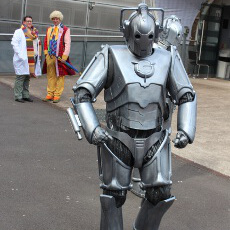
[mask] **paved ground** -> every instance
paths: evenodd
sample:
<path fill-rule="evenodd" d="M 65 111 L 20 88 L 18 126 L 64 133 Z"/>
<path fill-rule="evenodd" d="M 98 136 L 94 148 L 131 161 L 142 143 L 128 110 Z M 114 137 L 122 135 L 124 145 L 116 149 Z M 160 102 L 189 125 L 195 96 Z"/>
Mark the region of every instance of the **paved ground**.
<path fill-rule="evenodd" d="M 198 101 L 197 132 L 195 142 L 184 149 L 180 150 L 173 148 L 172 151 L 177 155 L 185 158 L 224 175 L 230 177 L 230 131 L 230 120 L 229 116 L 230 112 L 230 81 L 212 78 L 205 80 L 201 78 L 197 79 L 190 79 L 197 93 Z M 73 76 L 75 77 L 66 77 L 65 85 L 65 89 L 63 93 L 62 101 L 56 105 L 64 109 L 71 106 L 69 98 L 73 96 L 72 88 L 79 77 Z M 46 94 L 46 77 L 43 76 L 37 79 L 31 79 L 31 84 L 30 88 L 31 94 L 40 99 L 44 98 Z M 96 109 L 104 111 L 105 107 L 105 104 L 103 100 L 103 92 L 98 96 L 97 101 L 94 105 Z M 0 76 L 0 82 L 2 82 L 13 87 L 15 78 L 14 76 Z M 172 126 L 174 132 L 172 137 L 174 138 L 176 130 L 176 111 L 174 114 Z M 11 96 L 13 100 L 13 92 Z"/>
<path fill-rule="evenodd" d="M 21 104 L 14 101 L 12 88 L 0 83 L 0 131 L 0 220 L 0 230 L 99 230 L 99 198 L 100 191 L 98 187 L 99 181 L 97 174 L 96 148 L 85 141 L 77 141 L 64 110 L 47 103 L 43 103 L 40 99 L 33 97 L 35 103 L 27 103 Z M 163 219 L 160 230 L 229 230 L 230 222 L 230 187 L 229 178 L 214 174 L 205 168 L 179 157 L 174 156 L 172 161 L 173 169 L 173 188 L 172 193 L 178 198 Z M 128 198 L 124 208 L 124 229 L 129 230 L 138 211 L 140 199 L 128 192 Z"/>
<path fill-rule="evenodd" d="M 220 173 L 230 176 L 230 115 L 230 81 L 212 78 L 208 80 L 200 79 L 191 79 L 191 81 L 197 94 L 198 103 L 197 124 L 197 129 L 196 136 L 194 144 L 187 147 L 183 150 L 179 150 L 174 148 L 172 150 L 175 154 L 195 162 L 211 169 Z M 176 132 L 176 112 L 173 119 L 173 131 Z"/>

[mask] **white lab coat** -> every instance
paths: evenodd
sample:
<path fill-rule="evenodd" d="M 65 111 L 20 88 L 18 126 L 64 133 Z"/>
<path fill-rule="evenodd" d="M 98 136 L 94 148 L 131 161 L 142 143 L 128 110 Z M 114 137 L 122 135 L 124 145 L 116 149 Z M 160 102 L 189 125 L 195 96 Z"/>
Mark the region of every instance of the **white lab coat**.
<path fill-rule="evenodd" d="M 13 63 L 16 75 L 28 75 L 30 74 L 29 69 L 28 59 L 27 52 L 26 39 L 24 33 L 22 29 L 17 29 L 14 34 L 12 39 L 11 44 L 13 47 L 14 52 Z M 37 62 L 35 64 L 35 74 L 36 76 L 40 76 L 41 74 L 41 69 L 40 62 L 39 58 L 37 58 Z M 37 40 L 37 48 L 39 54 L 39 43 Z"/>

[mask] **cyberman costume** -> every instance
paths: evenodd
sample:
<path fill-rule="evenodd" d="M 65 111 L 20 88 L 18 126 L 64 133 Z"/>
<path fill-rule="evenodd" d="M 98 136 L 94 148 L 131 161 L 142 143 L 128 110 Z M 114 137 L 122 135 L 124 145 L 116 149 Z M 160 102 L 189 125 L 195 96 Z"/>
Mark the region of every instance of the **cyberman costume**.
<path fill-rule="evenodd" d="M 171 47 L 171 45 L 176 46 L 180 44 L 182 37 L 183 30 L 182 27 L 180 20 L 177 16 L 173 15 L 170 16 L 164 19 L 163 24 L 163 29 L 159 36 L 158 44 L 154 43 L 154 47 L 159 45 L 160 47 L 165 48 L 165 49 L 170 51 Z M 145 190 L 142 189 L 140 176 L 139 172 L 140 171 L 136 168 L 133 169 L 132 181 L 132 185 L 131 192 L 138 196 L 138 197 L 143 198 L 145 197 Z M 169 134 L 170 137 L 171 133 L 171 126 L 172 114 L 176 106 L 173 102 L 171 96 L 168 94 L 166 97 L 166 101 L 167 105 L 169 108 L 169 115 L 168 119 L 164 121 L 164 128 L 168 130 Z"/>
<path fill-rule="evenodd" d="M 145 192 L 145 197 L 142 203 L 141 208 L 133 226 L 133 230 L 158 230 L 162 217 L 172 204 L 175 198 L 170 194 L 171 180 L 171 154 L 168 123 L 172 107 L 168 101 L 169 97 L 178 107 L 178 132 L 174 143 L 176 147 L 181 148 L 194 141 L 196 125 L 196 95 L 189 80 L 176 47 L 171 45 L 168 50 L 152 43 L 157 42 L 159 30 L 163 28 L 163 25 L 158 25 L 154 17 L 150 12 L 158 10 L 162 13 L 162 23 L 164 14 L 162 9 L 149 8 L 146 4 L 142 3 L 136 8 L 123 9 L 121 13 L 121 30 L 124 35 L 127 45 L 104 46 L 101 51 L 97 53 L 83 73 L 74 89 L 75 96 L 73 102 L 74 108 L 80 120 L 77 124 L 73 113 L 71 119 L 76 132 L 80 135 L 78 123 L 81 123 L 85 136 L 90 143 L 100 146 L 98 153 L 99 159 L 99 171 L 102 182 L 101 187 L 104 193 L 100 196 L 101 206 L 101 230 L 123 230 L 122 207 L 126 199 L 127 190 L 132 188 L 131 177 L 133 168 L 138 168 L 140 175 L 142 188 Z M 103 89 L 106 106 L 106 129 L 101 127 L 92 104 L 97 96 Z M 127 10 L 134 10 L 128 20 L 123 21 L 123 13 Z"/>

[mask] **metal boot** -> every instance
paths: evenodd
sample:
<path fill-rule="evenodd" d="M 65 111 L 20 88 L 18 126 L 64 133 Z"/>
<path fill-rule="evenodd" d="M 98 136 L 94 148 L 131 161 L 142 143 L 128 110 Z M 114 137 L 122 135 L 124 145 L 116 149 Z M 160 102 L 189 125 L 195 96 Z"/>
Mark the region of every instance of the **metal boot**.
<path fill-rule="evenodd" d="M 100 195 L 101 207 L 101 221 L 100 230 L 123 230 L 123 223 L 122 212 L 122 208 L 117 208 L 116 205 L 115 198 L 112 196 L 104 195 Z"/>
<path fill-rule="evenodd" d="M 170 207 L 174 201 L 176 197 L 172 197 L 168 199 L 160 202 L 156 205 L 155 206 L 147 200 L 144 200 L 144 201 L 139 212 L 133 228 L 135 230 L 158 230 L 162 218 L 165 213 Z"/>

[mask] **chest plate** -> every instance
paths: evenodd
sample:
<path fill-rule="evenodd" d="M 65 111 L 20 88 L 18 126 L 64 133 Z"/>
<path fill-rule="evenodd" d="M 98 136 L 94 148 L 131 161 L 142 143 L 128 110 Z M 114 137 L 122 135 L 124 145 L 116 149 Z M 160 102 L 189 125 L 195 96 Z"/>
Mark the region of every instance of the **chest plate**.
<path fill-rule="evenodd" d="M 106 89 L 105 92 L 106 109 L 109 112 L 119 109 L 120 123 L 127 127 L 138 129 L 153 129 L 158 126 L 165 109 L 166 91 L 166 84 L 170 67 L 171 55 L 167 50 L 155 49 L 153 55 L 150 56 L 144 59 L 140 59 L 135 56 L 128 50 L 126 46 L 111 46 L 109 51 L 112 55 L 112 60 L 114 64 L 114 71 L 112 85 Z"/>
<path fill-rule="evenodd" d="M 136 74 L 140 77 L 144 78 L 148 78 L 152 76 L 154 73 L 154 64 L 156 63 L 151 63 L 151 62 L 147 60 L 143 60 L 138 62 L 133 62 L 134 66 L 134 70 Z"/>
<path fill-rule="evenodd" d="M 160 86 L 160 88 L 164 91 L 166 84 L 170 66 L 171 60 L 171 55 L 168 51 L 158 48 L 154 49 L 154 53 L 150 56 L 143 59 L 137 57 L 132 54 L 125 45 L 110 46 L 109 52 L 112 54 L 113 65 L 114 63 L 114 69 L 113 80 L 112 84 L 109 88 L 105 90 L 105 101 L 108 102 L 114 99 L 120 95 L 125 89 L 128 85 L 133 84 L 138 84 L 141 88 L 142 94 L 148 93 L 148 97 L 152 97 L 149 94 L 149 90 L 146 90 L 149 86 L 154 85 Z"/>

